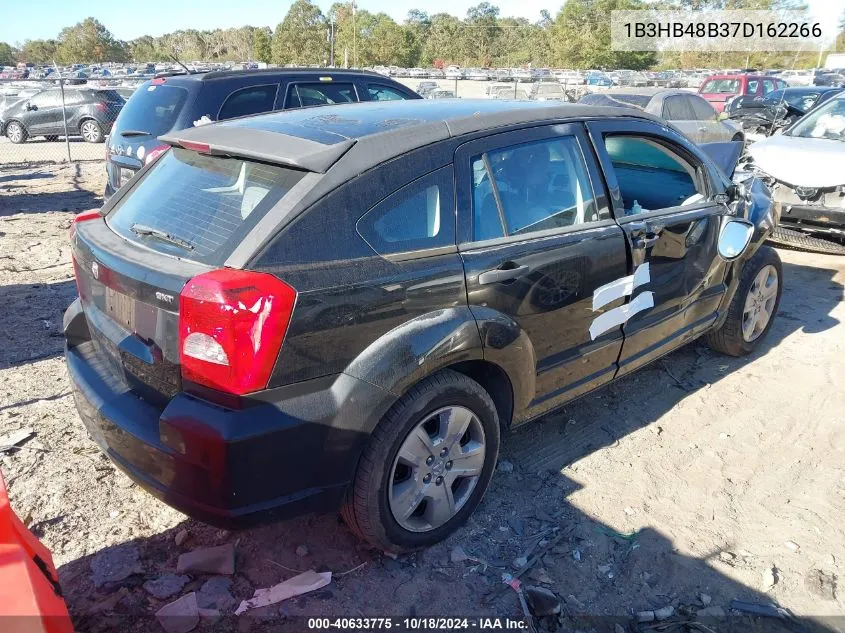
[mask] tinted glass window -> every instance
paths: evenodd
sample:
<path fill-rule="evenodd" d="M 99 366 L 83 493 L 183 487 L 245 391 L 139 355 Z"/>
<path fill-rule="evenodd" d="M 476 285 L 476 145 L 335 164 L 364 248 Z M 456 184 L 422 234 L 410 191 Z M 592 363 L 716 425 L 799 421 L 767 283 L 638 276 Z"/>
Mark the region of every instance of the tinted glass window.
<path fill-rule="evenodd" d="M 768 79 L 763 79 L 763 94 L 767 94 L 771 92 L 775 89 L 775 84 L 774 80 Z"/>
<path fill-rule="evenodd" d="M 716 113 L 712 106 L 704 99 L 695 95 L 690 95 L 686 97 L 694 113 L 694 118 L 701 121 L 712 120 L 716 119 Z"/>
<path fill-rule="evenodd" d="M 441 168 L 408 184 L 389 196 L 360 218 L 356 228 L 366 242 L 379 254 L 397 253 L 453 245 L 455 241 L 455 225 L 452 168 Z"/>
<path fill-rule="evenodd" d="M 688 101 L 684 96 L 679 95 L 666 98 L 664 102 L 663 113 L 663 118 L 671 121 L 686 120 L 692 120 L 696 118 Z"/>
<path fill-rule="evenodd" d="M 121 111 L 116 121 L 112 136 L 117 136 L 120 132 L 128 130 L 146 132 L 153 136 L 158 136 L 169 132 L 175 123 L 188 97 L 188 92 L 183 88 L 165 85 L 145 85 L 136 90 Z"/>
<path fill-rule="evenodd" d="M 593 193 L 580 145 L 575 137 L 567 136 L 506 147 L 472 158 L 473 186 L 473 237 L 476 241 L 576 225 L 599 220 Z"/>
<path fill-rule="evenodd" d="M 284 108 L 292 108 L 318 106 L 334 104 L 357 102 L 357 96 L 353 85 L 349 83 L 335 83 L 328 82 L 322 83 L 293 84 L 289 88 Z"/>
<path fill-rule="evenodd" d="M 278 87 L 277 83 L 269 85 L 253 86 L 236 91 L 229 95 L 220 110 L 217 120 L 221 120 L 269 111 L 273 108 Z"/>
<path fill-rule="evenodd" d="M 747 83 L 746 94 L 753 95 L 757 93 L 759 85 L 759 81 L 756 79 L 749 79 Z"/>
<path fill-rule="evenodd" d="M 655 210 L 691 204 L 701 199 L 702 192 L 698 191 L 695 176 L 695 169 L 685 160 L 662 144 L 648 138 L 618 135 L 605 137 L 605 147 L 612 163 L 624 204 L 625 215 L 633 215 Z"/>
<path fill-rule="evenodd" d="M 716 93 L 725 94 L 735 94 L 739 92 L 740 83 L 738 79 L 713 79 L 705 82 L 700 89 L 699 93 L 710 94 Z"/>
<path fill-rule="evenodd" d="M 154 249 L 209 263 L 221 263 L 253 225 L 303 177 L 304 172 L 232 158 L 215 157 L 181 149 L 170 149 L 117 205 L 108 217 L 108 223 L 116 231 L 128 239 L 141 242 Z M 147 226 L 194 245 L 192 249 L 186 249 L 152 238 L 137 235 L 131 228 L 135 224 Z"/>
<path fill-rule="evenodd" d="M 395 88 L 376 84 L 368 84 L 368 91 L 370 100 L 382 101 L 397 100 L 407 100 L 408 96 Z"/>

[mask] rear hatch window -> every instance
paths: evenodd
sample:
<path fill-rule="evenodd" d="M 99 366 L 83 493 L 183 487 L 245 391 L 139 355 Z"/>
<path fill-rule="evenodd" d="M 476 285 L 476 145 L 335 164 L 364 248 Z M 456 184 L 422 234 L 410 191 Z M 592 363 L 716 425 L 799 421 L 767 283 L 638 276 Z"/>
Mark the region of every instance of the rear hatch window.
<path fill-rule="evenodd" d="M 122 110 L 116 121 L 112 132 L 112 136 L 122 136 L 125 132 L 129 136 L 143 136 L 156 137 L 164 134 L 172 130 L 187 99 L 189 94 L 187 90 L 178 86 L 145 84 L 135 91 Z"/>
<path fill-rule="evenodd" d="M 306 174 L 302 171 L 240 159 L 207 155 L 179 148 L 172 148 L 157 163 L 114 208 L 107 218 L 108 225 L 122 237 L 158 251 L 212 265 L 221 265 L 256 223 Z"/>

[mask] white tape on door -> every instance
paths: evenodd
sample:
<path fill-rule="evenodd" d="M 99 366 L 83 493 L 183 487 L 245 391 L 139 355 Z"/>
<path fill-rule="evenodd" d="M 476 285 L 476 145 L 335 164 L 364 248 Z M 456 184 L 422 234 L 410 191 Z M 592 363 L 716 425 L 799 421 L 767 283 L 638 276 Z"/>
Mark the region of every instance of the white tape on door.
<path fill-rule="evenodd" d="M 591 340 L 595 340 L 600 335 L 614 328 L 624 324 L 632 317 L 636 314 L 645 310 L 652 308 L 654 305 L 652 292 L 648 291 L 640 294 L 629 303 L 610 310 L 596 317 L 590 327 Z"/>
<path fill-rule="evenodd" d="M 622 297 L 631 295 L 634 289 L 650 282 L 650 274 L 649 263 L 646 262 L 637 267 L 633 275 L 624 277 L 599 287 L 593 292 L 593 311 L 597 310 Z"/>

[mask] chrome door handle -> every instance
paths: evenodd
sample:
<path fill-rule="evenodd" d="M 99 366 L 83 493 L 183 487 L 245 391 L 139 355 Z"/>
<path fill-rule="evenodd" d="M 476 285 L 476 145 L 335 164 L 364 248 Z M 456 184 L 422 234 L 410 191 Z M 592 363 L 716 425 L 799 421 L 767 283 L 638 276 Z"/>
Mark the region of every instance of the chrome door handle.
<path fill-rule="evenodd" d="M 530 268 L 526 265 L 504 269 L 494 269 L 481 273 L 478 277 L 478 281 L 479 285 L 485 285 L 512 280 L 527 273 Z"/>
<path fill-rule="evenodd" d="M 660 234 L 650 234 L 637 238 L 634 241 L 635 247 L 640 248 L 648 248 L 654 245 L 660 238 Z"/>

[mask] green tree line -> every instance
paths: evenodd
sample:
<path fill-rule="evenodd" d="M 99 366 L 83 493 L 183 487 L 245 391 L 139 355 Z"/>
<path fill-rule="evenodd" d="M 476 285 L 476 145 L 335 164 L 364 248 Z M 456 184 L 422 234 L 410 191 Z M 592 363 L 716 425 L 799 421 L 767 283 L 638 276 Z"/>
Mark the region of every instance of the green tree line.
<path fill-rule="evenodd" d="M 816 64 L 818 51 L 802 53 L 766 52 L 683 53 L 621 52 L 610 50 L 610 11 L 617 9 L 782 9 L 801 8 L 800 0 L 646 0 L 567 0 L 554 16 L 544 9 L 534 22 L 524 18 L 502 17 L 498 7 L 485 1 L 470 8 L 463 19 L 447 13 L 430 14 L 422 10 L 411 10 L 400 24 L 384 13 L 372 13 L 349 2 L 335 2 L 325 14 L 311 0 L 295 0 L 277 28 L 247 26 L 207 31 L 188 29 L 175 31 L 156 37 L 146 35 L 127 42 L 116 39 L 97 19 L 89 18 L 62 30 L 55 39 L 27 40 L 14 46 L 0 41 L 0 64 L 8 65 L 18 61 L 38 63 L 148 62 L 165 61 L 260 61 L 274 64 L 355 66 L 394 65 L 405 67 L 457 64 L 462 66 L 509 67 L 531 64 L 537 67 L 628 69 L 691 67 L 812 67 Z M 837 48 L 845 45 L 845 19 L 838 26 Z"/>

